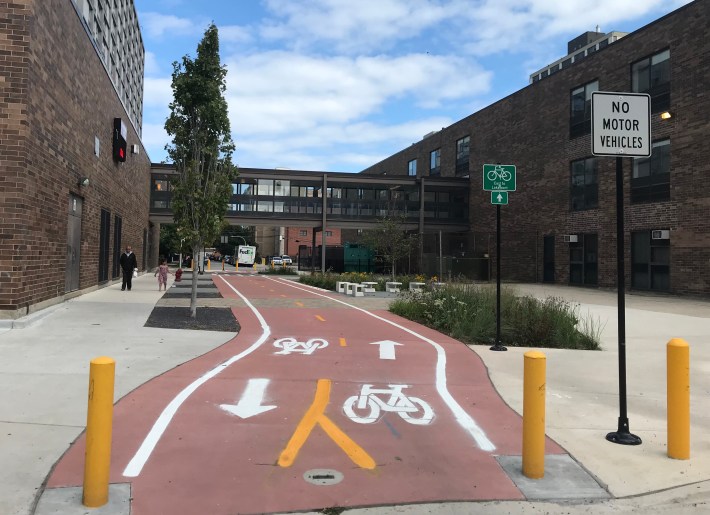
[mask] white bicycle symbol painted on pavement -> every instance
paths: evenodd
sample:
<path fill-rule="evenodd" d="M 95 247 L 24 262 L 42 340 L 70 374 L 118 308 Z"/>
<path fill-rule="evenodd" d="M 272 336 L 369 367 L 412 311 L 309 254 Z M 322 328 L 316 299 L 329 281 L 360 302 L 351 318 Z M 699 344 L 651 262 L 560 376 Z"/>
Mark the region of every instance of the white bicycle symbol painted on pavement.
<path fill-rule="evenodd" d="M 410 387 L 406 385 L 388 385 L 388 389 L 376 389 L 370 384 L 364 384 L 359 395 L 348 397 L 343 406 L 344 413 L 355 423 L 368 424 L 378 421 L 382 412 L 395 412 L 406 422 L 417 425 L 429 425 L 433 419 L 434 413 L 430 405 L 418 397 L 408 396 L 403 393 L 403 389 Z M 378 396 L 389 396 L 386 402 Z M 356 413 L 358 409 L 360 414 Z"/>
<path fill-rule="evenodd" d="M 492 170 L 488 170 L 487 175 L 488 180 L 491 181 L 497 180 L 508 181 L 513 177 L 510 171 L 497 167 Z"/>
<path fill-rule="evenodd" d="M 324 348 L 328 346 L 328 342 L 324 339 L 316 338 L 311 339 L 305 342 L 300 342 L 292 337 L 287 337 L 276 340 L 274 346 L 283 350 L 274 353 L 277 355 L 287 355 L 293 353 L 301 353 L 307 355 L 313 354 L 318 348 Z"/>

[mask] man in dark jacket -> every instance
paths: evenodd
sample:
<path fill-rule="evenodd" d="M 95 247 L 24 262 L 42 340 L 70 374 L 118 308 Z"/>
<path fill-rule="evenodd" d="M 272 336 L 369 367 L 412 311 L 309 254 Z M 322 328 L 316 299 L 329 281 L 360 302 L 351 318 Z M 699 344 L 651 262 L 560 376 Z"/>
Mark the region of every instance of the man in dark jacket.
<path fill-rule="evenodd" d="M 127 289 L 131 290 L 133 274 L 134 270 L 137 270 L 137 260 L 135 254 L 133 254 L 131 246 L 130 245 L 126 247 L 126 251 L 120 256 L 120 265 L 122 270 L 123 278 L 122 286 L 121 290 L 123 291 Z"/>

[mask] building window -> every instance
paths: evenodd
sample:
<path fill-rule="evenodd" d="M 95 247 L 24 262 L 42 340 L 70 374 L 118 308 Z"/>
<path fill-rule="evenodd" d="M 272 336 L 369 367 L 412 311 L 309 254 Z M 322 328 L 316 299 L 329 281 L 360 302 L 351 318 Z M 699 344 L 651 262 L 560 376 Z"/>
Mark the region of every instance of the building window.
<path fill-rule="evenodd" d="M 333 234 L 332 231 L 330 231 L 326 230 L 325 232 L 325 236 L 328 237 L 332 237 Z"/>
<path fill-rule="evenodd" d="M 598 243 L 597 234 L 578 234 L 578 241 L 570 244 L 570 284 L 577 285 L 596 285 L 598 268 L 597 261 L 597 257 Z"/>
<path fill-rule="evenodd" d="M 631 184 L 631 202 L 657 202 L 670 200 L 670 140 L 661 140 L 653 143 L 651 156 L 647 158 L 638 158 L 634 160 Z"/>
<path fill-rule="evenodd" d="M 274 185 L 274 196 L 289 196 L 290 192 L 290 181 L 286 180 L 275 180 Z"/>
<path fill-rule="evenodd" d="M 299 230 L 299 235 L 300 237 L 304 237 L 307 236 L 308 231 L 306 230 Z"/>
<path fill-rule="evenodd" d="M 598 208 L 598 162 L 596 158 L 588 158 L 574 161 L 571 164 L 571 177 L 570 206 L 572 211 L 575 211 Z"/>
<path fill-rule="evenodd" d="M 417 160 L 415 159 L 408 162 L 408 175 L 411 176 L 417 176 Z"/>
<path fill-rule="evenodd" d="M 440 149 L 436 149 L 430 153 L 430 176 L 440 176 Z"/>
<path fill-rule="evenodd" d="M 456 141 L 456 174 L 465 174 L 469 173 L 470 142 L 470 136 L 467 136 Z"/>
<path fill-rule="evenodd" d="M 169 191 L 169 184 L 168 180 L 162 179 L 155 179 L 153 183 L 153 191 L 165 192 Z"/>
<path fill-rule="evenodd" d="M 651 104 L 653 113 L 664 111 L 670 108 L 670 49 L 666 50 L 632 64 L 632 92 L 647 93 L 651 96 Z"/>
<path fill-rule="evenodd" d="M 670 230 L 657 230 L 647 231 L 632 232 L 631 237 L 632 271 L 632 287 L 636 289 L 664 291 L 670 291 L 670 279 L 669 275 L 670 267 Z"/>
<path fill-rule="evenodd" d="M 591 133 L 591 106 L 592 92 L 598 91 L 599 87 L 598 81 L 593 81 L 571 91 L 570 116 L 570 138 L 578 137 L 587 134 Z"/>

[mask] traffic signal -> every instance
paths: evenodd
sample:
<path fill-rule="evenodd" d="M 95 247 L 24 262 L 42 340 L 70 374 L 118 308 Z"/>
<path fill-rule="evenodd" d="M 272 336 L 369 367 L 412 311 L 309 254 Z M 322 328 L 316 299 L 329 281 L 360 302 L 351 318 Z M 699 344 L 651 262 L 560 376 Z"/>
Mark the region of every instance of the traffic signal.
<path fill-rule="evenodd" d="M 114 118 L 113 141 L 113 159 L 120 162 L 126 162 L 127 147 L 127 143 L 126 139 L 127 135 L 127 129 L 121 118 Z"/>

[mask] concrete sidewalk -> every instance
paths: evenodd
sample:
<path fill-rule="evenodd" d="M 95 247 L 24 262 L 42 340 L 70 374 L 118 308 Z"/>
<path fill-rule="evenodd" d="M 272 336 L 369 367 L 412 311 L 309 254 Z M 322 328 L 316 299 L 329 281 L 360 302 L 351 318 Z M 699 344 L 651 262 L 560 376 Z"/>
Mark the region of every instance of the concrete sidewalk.
<path fill-rule="evenodd" d="M 541 297 L 552 295 L 579 302 L 582 315 L 588 312 L 603 325 L 602 337 L 604 352 L 543 349 L 547 357 L 547 432 L 618 498 L 579 504 L 544 502 L 456 503 L 356 510 L 352 513 L 631 513 L 698 513 L 710 507 L 710 302 L 670 297 L 627 295 L 628 411 L 631 431 L 643 438 L 642 446 L 626 447 L 606 442 L 605 433 L 616 430 L 619 411 L 615 292 L 536 285 L 518 285 L 519 292 Z M 233 333 L 145 328 L 144 324 L 160 297 L 155 279 L 148 274 L 135 279 L 132 292 L 121 292 L 118 284 L 75 298 L 16 325 L 16 329 L 0 330 L 0 461 L 0 514 L 23 515 L 32 513 L 35 495 L 53 465 L 85 426 L 89 360 L 104 354 L 117 359 L 116 400 L 150 379 L 233 338 Z M 689 462 L 666 458 L 665 381 L 665 344 L 671 337 L 682 337 L 691 344 L 692 448 Z M 528 349 L 511 348 L 506 352 L 490 352 L 487 346 L 472 346 L 486 364 L 494 384 L 508 405 L 521 413 L 523 354 Z M 357 305 L 381 310 L 387 299 L 357 298 Z"/>
<path fill-rule="evenodd" d="M 157 280 L 148 273 L 133 280 L 132 291 L 120 291 L 120 283 L 80 296 L 49 309 L 40 316 L 32 315 L 33 323 L 27 324 L 21 319 L 14 329 L 0 329 L 0 461 L 0 515 L 24 515 L 32 513 L 36 495 L 53 465 L 85 427 L 89 365 L 91 359 L 104 355 L 116 359 L 115 399 L 119 399 L 145 382 L 230 340 L 235 333 L 162 329 L 142 327 L 163 293 L 157 291 Z"/>

